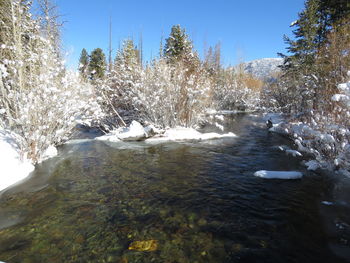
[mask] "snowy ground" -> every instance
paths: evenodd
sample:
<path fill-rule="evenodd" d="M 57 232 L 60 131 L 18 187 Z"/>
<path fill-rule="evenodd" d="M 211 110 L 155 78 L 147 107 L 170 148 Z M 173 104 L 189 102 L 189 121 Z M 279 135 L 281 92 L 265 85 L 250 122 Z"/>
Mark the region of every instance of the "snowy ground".
<path fill-rule="evenodd" d="M 143 140 L 148 143 L 164 142 L 169 141 L 182 141 L 191 140 L 198 141 L 216 139 L 231 137 L 232 138 L 237 136 L 235 134 L 230 132 L 225 134 L 211 133 L 200 133 L 194 129 L 190 128 L 179 127 L 165 130 L 166 131 L 159 130 L 151 126 L 143 127 L 139 122 L 133 121 L 129 127 L 118 129 L 106 135 L 95 138 L 98 140 L 114 142 L 123 141 L 138 141 Z"/>
<path fill-rule="evenodd" d="M 16 135 L 4 130 L 0 130 L 0 165 L 1 169 L 0 182 L 0 191 L 22 180 L 28 176 L 34 169 L 34 165 L 30 161 L 24 157 L 22 158 L 18 147 L 16 143 Z"/>
<path fill-rule="evenodd" d="M 17 142 L 21 140 L 19 136 L 6 130 L 0 129 L 0 165 L 1 169 L 0 180 L 0 191 L 1 191 L 21 181 L 30 175 L 30 173 L 34 170 L 34 166 L 30 160 L 25 157 L 25 154 L 21 153 L 19 148 Z M 44 153 L 40 162 L 53 157 L 57 155 L 57 150 L 55 146 L 50 146 Z"/>

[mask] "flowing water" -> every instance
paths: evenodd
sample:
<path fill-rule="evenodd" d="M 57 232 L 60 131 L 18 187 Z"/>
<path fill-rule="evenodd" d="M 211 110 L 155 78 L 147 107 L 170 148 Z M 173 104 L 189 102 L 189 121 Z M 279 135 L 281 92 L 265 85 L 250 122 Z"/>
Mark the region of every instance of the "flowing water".
<path fill-rule="evenodd" d="M 261 117 L 250 115 L 236 115 L 225 119 L 226 131 L 236 132 L 238 137 L 210 141 L 148 144 L 144 142 L 110 143 L 93 140 L 83 140 L 61 146 L 59 156 L 37 166 L 30 179 L 24 183 L 0 193 L 0 260 L 10 263 L 21 262 L 174 262 L 284 262 L 348 262 L 350 258 L 350 182 L 345 178 L 340 179 L 331 175 L 319 175 L 305 170 L 299 159 L 283 154 L 275 146 L 291 144 L 284 138 L 267 132 Z M 300 180 L 270 180 L 254 177 L 254 172 L 261 169 L 272 170 L 296 170 L 306 175 Z M 130 250 L 135 241 L 144 241 L 152 244 L 150 251 Z M 90 137 L 94 135 L 83 131 L 80 136 Z"/>

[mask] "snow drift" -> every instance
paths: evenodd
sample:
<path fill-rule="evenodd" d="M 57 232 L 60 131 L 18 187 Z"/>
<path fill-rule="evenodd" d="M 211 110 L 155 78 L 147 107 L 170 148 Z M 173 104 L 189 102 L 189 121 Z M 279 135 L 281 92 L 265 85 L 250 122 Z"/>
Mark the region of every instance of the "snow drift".
<path fill-rule="evenodd" d="M 261 170 L 256 172 L 255 171 L 254 176 L 255 176 L 267 179 L 298 179 L 302 178 L 303 174 L 301 172 L 293 171 L 271 171 Z"/>
<path fill-rule="evenodd" d="M 0 165 L 1 169 L 0 182 L 0 191 L 22 180 L 28 176 L 34 169 L 34 165 L 26 158 L 21 156 L 21 152 L 16 143 L 16 135 L 0 129 Z"/>
<path fill-rule="evenodd" d="M 125 141 L 136 141 L 145 140 L 145 142 L 156 142 L 175 141 L 194 140 L 199 141 L 204 140 L 217 139 L 231 137 L 236 137 L 235 134 L 230 132 L 225 134 L 211 133 L 201 133 L 192 128 L 179 127 L 175 128 L 168 129 L 164 131 L 157 129 L 151 125 L 144 127 L 139 123 L 137 121 L 133 121 L 129 127 L 120 128 L 115 130 L 108 134 L 103 136 L 97 137 L 96 140 L 108 141 L 112 142 Z"/>
<path fill-rule="evenodd" d="M 174 128 L 166 130 L 165 133 L 159 136 L 156 136 L 146 140 L 146 142 L 152 142 L 173 141 L 195 140 L 197 141 L 214 139 L 227 138 L 231 137 L 232 138 L 237 136 L 234 133 L 230 132 L 225 134 L 211 133 L 201 133 L 192 128 L 188 128 L 178 127 L 179 128 Z"/>

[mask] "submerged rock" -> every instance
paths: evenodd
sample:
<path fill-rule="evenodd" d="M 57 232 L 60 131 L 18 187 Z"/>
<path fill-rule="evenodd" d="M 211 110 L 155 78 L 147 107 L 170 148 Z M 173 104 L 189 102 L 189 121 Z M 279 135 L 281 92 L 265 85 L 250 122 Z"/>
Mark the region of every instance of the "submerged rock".
<path fill-rule="evenodd" d="M 145 252 L 149 252 L 157 250 L 158 246 L 158 242 L 155 240 L 147 240 L 143 241 L 135 241 L 130 244 L 128 249 L 131 250 L 141 251 Z"/>

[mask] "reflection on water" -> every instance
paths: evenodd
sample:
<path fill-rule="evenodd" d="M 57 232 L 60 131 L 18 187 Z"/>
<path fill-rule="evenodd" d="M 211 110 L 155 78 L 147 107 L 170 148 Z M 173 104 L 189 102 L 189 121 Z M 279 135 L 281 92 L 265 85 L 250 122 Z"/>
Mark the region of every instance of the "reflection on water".
<path fill-rule="evenodd" d="M 349 243 L 339 245 L 339 236 L 331 237 L 327 219 L 325 209 L 336 209 L 330 206 L 326 208 L 320 205 L 324 198 L 333 194 L 330 186 L 337 185 L 328 177 L 309 173 L 299 164 L 300 160 L 286 156 L 272 147 L 290 143 L 279 136 L 267 133 L 260 118 L 243 115 L 226 120 L 226 131 L 234 131 L 239 137 L 205 142 L 167 143 L 152 145 L 138 142 L 132 143 L 108 144 L 100 141 L 88 140 L 63 146 L 60 150 L 60 157 L 46 162 L 38 166 L 32 178 L 26 183 L 3 193 L 0 200 L 0 260 L 8 262 L 201 262 L 346 262 Z M 254 177 L 253 173 L 259 169 L 280 170 L 299 170 L 307 175 L 302 179 L 293 181 L 270 180 Z M 133 241 L 156 240 L 158 249 L 150 252 L 127 249 Z M 342 225 L 349 231 L 344 224 L 349 223 L 349 218 L 343 218 Z M 350 238 L 343 231 L 344 242 Z M 349 201 L 348 195 L 344 202 Z"/>

